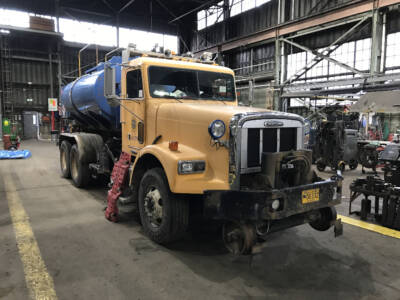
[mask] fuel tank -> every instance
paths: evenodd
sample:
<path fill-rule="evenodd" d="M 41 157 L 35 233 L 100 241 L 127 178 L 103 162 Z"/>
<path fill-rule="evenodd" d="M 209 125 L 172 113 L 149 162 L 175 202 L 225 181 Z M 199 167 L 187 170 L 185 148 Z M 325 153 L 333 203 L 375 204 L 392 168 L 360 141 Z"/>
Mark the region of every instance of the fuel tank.
<path fill-rule="evenodd" d="M 61 98 L 61 104 L 65 111 L 65 116 L 73 119 L 83 126 L 92 130 L 111 131 L 120 131 L 120 107 L 111 107 L 104 96 L 104 62 L 100 64 L 89 70 L 82 76 L 66 86 L 63 90 Z M 108 61 L 116 71 L 116 93 L 120 96 L 121 66 L 121 56 L 115 56 Z"/>

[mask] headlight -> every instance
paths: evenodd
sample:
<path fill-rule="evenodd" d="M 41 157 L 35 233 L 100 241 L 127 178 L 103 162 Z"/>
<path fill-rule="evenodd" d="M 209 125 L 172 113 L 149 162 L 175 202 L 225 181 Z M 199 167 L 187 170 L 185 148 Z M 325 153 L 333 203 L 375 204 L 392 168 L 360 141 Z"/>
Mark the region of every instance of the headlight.
<path fill-rule="evenodd" d="M 280 207 L 280 202 L 279 200 L 275 200 L 273 201 L 271 206 L 274 211 L 277 211 Z"/>
<path fill-rule="evenodd" d="M 209 131 L 209 133 L 214 140 L 217 140 L 223 137 L 225 133 L 226 129 L 225 123 L 221 120 L 214 120 L 210 125 L 208 129 Z"/>
<path fill-rule="evenodd" d="M 178 164 L 178 173 L 182 175 L 185 174 L 190 174 L 203 173 L 205 170 L 205 165 L 206 167 L 205 161 L 179 161 Z"/>

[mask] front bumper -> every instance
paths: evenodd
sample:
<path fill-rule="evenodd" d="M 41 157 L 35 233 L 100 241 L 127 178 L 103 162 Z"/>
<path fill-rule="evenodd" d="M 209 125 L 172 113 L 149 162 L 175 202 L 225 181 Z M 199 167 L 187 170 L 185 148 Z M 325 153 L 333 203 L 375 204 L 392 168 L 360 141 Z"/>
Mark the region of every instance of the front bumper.
<path fill-rule="evenodd" d="M 297 215 L 305 215 L 309 212 L 317 211 L 327 207 L 332 207 L 341 203 L 342 191 L 342 180 L 339 176 L 328 180 L 311 184 L 278 190 L 264 191 L 205 191 L 204 211 L 205 217 L 220 220 L 262 221 L 271 220 L 282 220 Z M 319 201 L 304 204 L 302 199 L 303 191 L 314 190 L 319 188 Z M 272 210 L 272 203 L 275 199 L 280 201 L 280 206 L 278 210 Z"/>

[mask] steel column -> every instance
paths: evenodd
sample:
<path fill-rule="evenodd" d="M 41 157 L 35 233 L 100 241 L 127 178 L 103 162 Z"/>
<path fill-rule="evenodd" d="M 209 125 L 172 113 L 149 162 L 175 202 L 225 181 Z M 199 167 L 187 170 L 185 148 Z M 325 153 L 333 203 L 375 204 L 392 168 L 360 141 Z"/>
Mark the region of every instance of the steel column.
<path fill-rule="evenodd" d="M 384 70 L 381 69 L 382 63 L 383 43 L 384 39 L 383 18 L 383 14 L 378 10 L 380 9 L 375 9 L 373 14 L 372 21 L 372 32 L 371 55 L 371 60 L 370 69 L 371 75 L 375 75 L 380 73 Z"/>
<path fill-rule="evenodd" d="M 49 53 L 49 76 L 50 92 L 50 98 L 54 97 L 54 93 L 53 80 L 53 74 L 52 59 L 52 55 L 53 54 Z"/>

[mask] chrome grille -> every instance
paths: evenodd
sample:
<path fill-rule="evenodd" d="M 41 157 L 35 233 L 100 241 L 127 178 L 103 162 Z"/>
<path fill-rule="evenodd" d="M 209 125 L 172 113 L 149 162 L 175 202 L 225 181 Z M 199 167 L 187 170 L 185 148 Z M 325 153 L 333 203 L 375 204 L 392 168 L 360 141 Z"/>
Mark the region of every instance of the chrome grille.
<path fill-rule="evenodd" d="M 284 152 L 301 149 L 303 140 L 302 136 L 303 132 L 302 123 L 290 121 L 285 123 L 283 127 L 275 128 L 258 128 L 254 126 L 260 125 L 259 122 L 242 127 L 241 138 L 241 147 L 240 151 L 241 155 L 241 174 L 258 172 L 261 171 L 261 161 L 262 153 L 265 152 L 271 153 Z"/>

